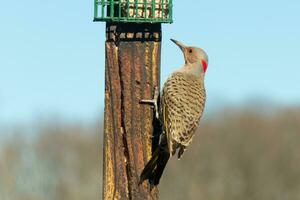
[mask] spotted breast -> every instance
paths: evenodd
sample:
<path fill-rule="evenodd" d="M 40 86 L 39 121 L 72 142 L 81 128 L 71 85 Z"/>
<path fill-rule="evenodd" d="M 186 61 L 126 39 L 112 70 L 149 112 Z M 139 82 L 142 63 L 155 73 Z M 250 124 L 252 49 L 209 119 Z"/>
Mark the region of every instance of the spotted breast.
<path fill-rule="evenodd" d="M 179 72 L 175 72 L 168 78 L 164 85 L 161 100 L 161 109 L 160 111 L 165 133 L 167 138 L 168 146 L 170 154 L 174 155 L 177 148 L 179 148 L 178 157 L 179 159 L 186 148 L 191 142 L 202 115 L 205 103 L 206 96 L 203 79 L 197 77 L 190 74 L 183 73 Z"/>

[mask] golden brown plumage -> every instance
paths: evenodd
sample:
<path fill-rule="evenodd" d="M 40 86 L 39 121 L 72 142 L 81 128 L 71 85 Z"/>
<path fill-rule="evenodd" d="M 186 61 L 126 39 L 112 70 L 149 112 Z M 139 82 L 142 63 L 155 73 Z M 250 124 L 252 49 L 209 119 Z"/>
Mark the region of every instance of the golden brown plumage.
<path fill-rule="evenodd" d="M 180 158 L 189 144 L 190 144 L 197 128 L 204 109 L 206 97 L 204 82 L 204 76 L 207 68 L 208 58 L 206 54 L 202 49 L 195 47 L 188 47 L 177 41 L 173 40 L 181 49 L 185 58 L 185 65 L 176 71 L 168 78 L 164 84 L 161 97 L 159 113 L 159 119 L 162 125 L 162 132 L 159 147 L 154 152 L 152 157 L 145 167 L 140 177 L 140 183 L 141 183 L 148 178 L 151 185 L 157 185 L 159 181 L 170 155 L 174 155 L 178 148 L 178 158 Z"/>
<path fill-rule="evenodd" d="M 161 103 L 162 123 L 167 136 L 168 147 L 170 154 L 174 155 L 177 148 L 185 149 L 191 142 L 203 111 L 205 103 L 205 97 L 206 97 L 204 85 L 203 80 L 193 75 L 187 74 L 180 72 L 176 72 L 170 76 L 167 80 L 164 85 L 161 99 Z M 183 152 L 179 151 L 178 158 L 180 158 Z"/>

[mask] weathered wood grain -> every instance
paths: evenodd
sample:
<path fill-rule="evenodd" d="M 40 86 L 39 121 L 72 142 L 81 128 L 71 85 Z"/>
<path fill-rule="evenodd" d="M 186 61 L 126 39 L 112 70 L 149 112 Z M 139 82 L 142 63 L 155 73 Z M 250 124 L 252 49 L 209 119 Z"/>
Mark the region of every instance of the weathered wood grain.
<path fill-rule="evenodd" d="M 157 188 L 150 190 L 150 186 L 145 181 L 142 186 L 138 186 L 139 176 L 148 160 L 151 156 L 153 128 L 153 111 L 149 106 L 138 104 L 142 98 L 149 99 L 153 97 L 153 91 L 155 86 L 159 87 L 160 75 L 161 24 L 107 24 L 106 58 L 105 91 L 105 115 L 104 138 L 104 158 L 103 162 L 104 166 L 103 179 L 103 199 L 107 200 L 114 199 L 120 199 L 124 200 L 129 199 L 136 200 L 143 199 L 158 199 L 158 192 Z"/>

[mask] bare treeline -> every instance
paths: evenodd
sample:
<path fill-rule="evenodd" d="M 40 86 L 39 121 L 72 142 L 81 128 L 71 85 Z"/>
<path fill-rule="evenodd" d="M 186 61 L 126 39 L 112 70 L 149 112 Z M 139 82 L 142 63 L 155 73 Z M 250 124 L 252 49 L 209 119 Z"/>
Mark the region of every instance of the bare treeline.
<path fill-rule="evenodd" d="M 226 200 L 267 200 L 300 199 L 300 108 L 294 107 L 263 112 L 246 109 L 230 109 L 221 111 L 204 118 L 198 133 L 195 137 L 192 144 L 180 161 L 173 157 L 168 165 L 160 184 L 160 193 L 161 199 L 178 199 L 215 200 L 219 199 Z M 55 123 L 51 122 L 31 128 L 36 134 L 35 138 L 22 133 L 31 131 L 20 128 L 16 130 L 20 133 L 1 141 L 0 162 L 0 200 L 62 200 L 101 199 L 102 143 L 102 128 L 97 125 L 82 125 L 78 123 Z"/>

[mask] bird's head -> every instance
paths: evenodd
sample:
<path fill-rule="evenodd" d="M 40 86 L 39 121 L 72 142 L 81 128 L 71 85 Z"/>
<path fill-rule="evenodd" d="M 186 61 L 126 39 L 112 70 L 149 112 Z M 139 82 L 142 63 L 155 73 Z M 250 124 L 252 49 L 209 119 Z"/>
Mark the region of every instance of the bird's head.
<path fill-rule="evenodd" d="M 208 65 L 208 57 L 206 53 L 203 49 L 197 47 L 187 46 L 180 42 L 173 39 L 170 40 L 175 43 L 182 51 L 184 55 L 186 65 L 187 64 L 199 64 L 202 66 L 202 70 L 205 75 Z"/>

